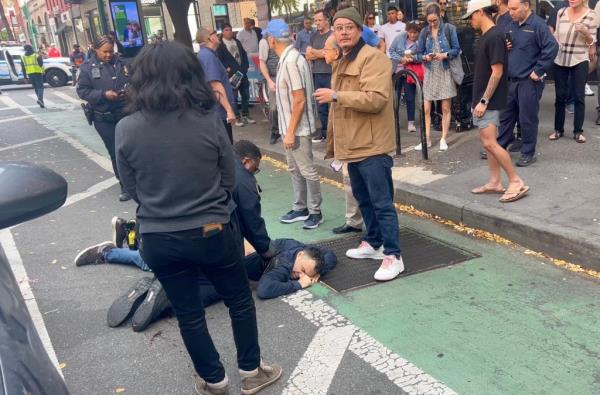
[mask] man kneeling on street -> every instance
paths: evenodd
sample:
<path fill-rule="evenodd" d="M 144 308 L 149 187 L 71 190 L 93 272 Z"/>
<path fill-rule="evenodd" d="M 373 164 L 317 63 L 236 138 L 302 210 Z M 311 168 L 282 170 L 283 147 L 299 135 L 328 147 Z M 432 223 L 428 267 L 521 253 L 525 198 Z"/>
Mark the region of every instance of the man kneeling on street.
<path fill-rule="evenodd" d="M 257 296 L 262 299 L 276 298 L 310 286 L 319 281 L 320 277 L 335 267 L 337 261 L 333 252 L 304 244 L 292 239 L 271 240 L 267 232 L 264 220 L 261 215 L 260 192 L 254 175 L 258 173 L 261 156 L 260 150 L 252 142 L 241 140 L 234 147 L 239 159 L 236 168 L 236 184 L 233 194 L 233 200 L 236 205 L 235 212 L 239 219 L 241 234 L 255 250 L 244 258 L 248 278 L 253 281 L 258 281 Z M 144 277 L 136 282 L 127 292 L 115 300 L 109 310 L 107 319 L 109 327 L 118 327 L 132 316 L 132 327 L 134 331 L 142 331 L 160 316 L 169 306 L 166 295 L 159 282 L 155 278 Z M 134 265 L 145 271 L 150 271 L 137 249 L 120 248 L 128 237 L 129 228 L 126 220 L 115 217 L 112 222 L 113 230 L 112 241 L 92 246 L 79 253 L 75 260 L 76 266 L 107 263 Z M 204 307 L 222 300 L 208 279 L 201 279 L 201 291 Z"/>

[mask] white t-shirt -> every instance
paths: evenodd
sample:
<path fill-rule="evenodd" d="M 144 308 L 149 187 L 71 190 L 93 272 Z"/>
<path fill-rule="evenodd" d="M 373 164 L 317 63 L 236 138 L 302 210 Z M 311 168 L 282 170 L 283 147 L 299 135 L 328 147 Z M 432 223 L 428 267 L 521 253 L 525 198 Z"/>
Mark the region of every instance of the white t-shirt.
<path fill-rule="evenodd" d="M 249 54 L 254 54 L 258 52 L 259 48 L 258 46 L 259 42 L 257 34 L 254 30 L 248 31 L 243 29 L 238 32 L 236 37 L 240 42 L 245 51 Z"/>
<path fill-rule="evenodd" d="M 398 35 L 406 30 L 406 24 L 398 20 L 395 24 L 387 23 L 380 27 L 378 33 L 378 37 L 385 40 L 386 48 L 386 52 L 389 58 L 390 56 L 389 50 L 394 40 Z"/>

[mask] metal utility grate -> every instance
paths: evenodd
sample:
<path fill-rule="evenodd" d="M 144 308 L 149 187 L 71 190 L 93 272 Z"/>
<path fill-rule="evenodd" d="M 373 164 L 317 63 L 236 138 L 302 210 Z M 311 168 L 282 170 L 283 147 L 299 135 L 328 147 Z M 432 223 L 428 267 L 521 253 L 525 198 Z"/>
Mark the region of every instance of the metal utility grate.
<path fill-rule="evenodd" d="M 434 238 L 427 236 L 408 228 L 401 228 L 400 235 L 402 254 L 406 269 L 399 277 L 403 277 L 463 262 L 478 257 L 478 255 Z M 321 281 L 337 292 L 343 292 L 377 284 L 373 277 L 382 261 L 367 259 L 350 259 L 344 254 L 348 249 L 357 247 L 361 240 L 362 235 L 358 234 L 335 239 L 327 240 L 314 245 L 330 249 L 336 254 L 338 261 L 336 268 L 322 278 Z"/>

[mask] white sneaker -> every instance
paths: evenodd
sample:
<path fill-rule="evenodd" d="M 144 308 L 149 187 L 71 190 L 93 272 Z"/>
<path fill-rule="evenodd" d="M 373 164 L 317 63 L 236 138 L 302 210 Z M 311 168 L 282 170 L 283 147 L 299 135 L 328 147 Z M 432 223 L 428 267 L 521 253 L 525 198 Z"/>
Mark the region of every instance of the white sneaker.
<path fill-rule="evenodd" d="M 241 127 L 245 126 L 245 124 L 241 118 L 237 118 L 234 124 L 237 127 Z"/>
<path fill-rule="evenodd" d="M 375 250 L 367 241 L 362 241 L 358 247 L 359 248 L 350 249 L 346 251 L 346 256 L 350 258 L 357 259 L 382 259 L 386 256 L 383 253 L 383 246 Z"/>
<path fill-rule="evenodd" d="M 594 96 L 594 93 L 591 88 L 588 84 L 585 84 L 585 95 L 588 96 Z"/>
<path fill-rule="evenodd" d="M 440 151 L 444 151 L 448 150 L 448 146 L 446 141 L 445 139 L 441 139 L 440 142 Z"/>
<path fill-rule="evenodd" d="M 413 148 L 417 151 L 422 151 L 422 145 L 421 143 L 416 146 Z M 428 143 L 427 144 L 427 148 L 431 148 L 432 147 L 432 143 L 430 142 Z"/>
<path fill-rule="evenodd" d="M 401 255 L 399 259 L 393 255 L 386 255 L 380 267 L 374 275 L 374 279 L 378 281 L 389 281 L 397 277 L 401 273 L 405 270 L 404 264 Z"/>
<path fill-rule="evenodd" d="M 256 124 L 256 121 L 248 116 L 243 116 L 245 117 L 242 117 L 243 122 L 247 124 Z"/>
<path fill-rule="evenodd" d="M 414 121 L 409 121 L 408 124 L 408 132 L 415 132 L 417 131 Z"/>

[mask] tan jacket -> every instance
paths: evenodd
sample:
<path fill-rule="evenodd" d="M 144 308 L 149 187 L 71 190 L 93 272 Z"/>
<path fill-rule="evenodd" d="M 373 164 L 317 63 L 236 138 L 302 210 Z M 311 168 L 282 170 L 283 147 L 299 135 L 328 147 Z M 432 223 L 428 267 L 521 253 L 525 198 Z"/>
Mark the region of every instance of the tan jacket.
<path fill-rule="evenodd" d="M 391 62 L 383 52 L 364 44 L 361 38 L 354 50 L 338 61 L 333 64 L 331 88 L 337 92 L 337 102 L 331 103 L 328 125 L 328 133 L 326 158 L 334 157 L 339 160 L 355 161 L 364 159 L 368 157 L 392 152 L 396 149 L 393 100 L 393 89 L 391 69 Z"/>

